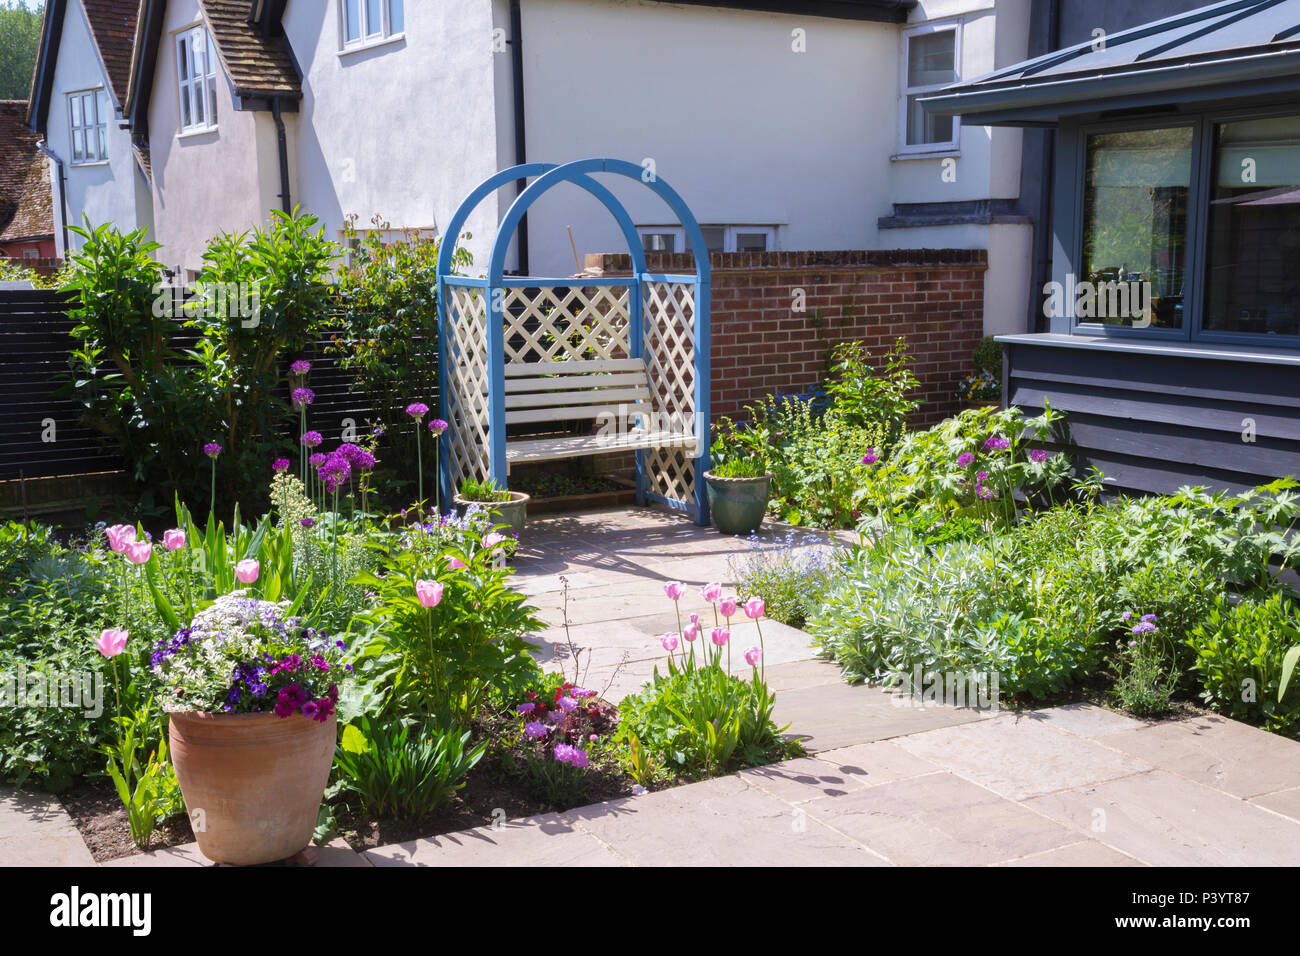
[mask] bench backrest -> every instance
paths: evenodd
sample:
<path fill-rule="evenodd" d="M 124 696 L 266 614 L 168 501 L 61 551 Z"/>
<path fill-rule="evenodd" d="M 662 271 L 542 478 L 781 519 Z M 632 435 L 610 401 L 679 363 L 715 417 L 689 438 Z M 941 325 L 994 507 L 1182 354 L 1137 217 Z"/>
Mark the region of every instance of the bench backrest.
<path fill-rule="evenodd" d="M 603 414 L 619 414 L 620 407 L 641 406 L 636 412 L 650 412 L 650 397 L 645 361 L 639 358 L 505 364 L 505 424 L 552 422 L 598 417 Z"/>

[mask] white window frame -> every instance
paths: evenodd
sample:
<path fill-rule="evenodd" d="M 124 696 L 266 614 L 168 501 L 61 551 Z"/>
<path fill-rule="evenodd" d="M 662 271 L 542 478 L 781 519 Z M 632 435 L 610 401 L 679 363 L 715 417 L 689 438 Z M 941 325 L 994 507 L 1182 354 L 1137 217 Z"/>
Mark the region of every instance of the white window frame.
<path fill-rule="evenodd" d="M 77 166 L 102 164 L 108 161 L 107 124 L 111 107 L 108 102 L 107 91 L 103 86 L 67 93 L 69 132 L 69 145 L 70 165 Z M 93 157 L 88 149 L 84 149 L 81 158 L 76 157 L 76 143 L 80 134 L 84 145 L 87 132 L 94 132 L 97 144 Z M 74 102 L 80 102 L 82 111 L 82 123 L 77 125 L 73 111 Z"/>
<path fill-rule="evenodd" d="M 199 22 L 174 34 L 174 46 L 178 87 L 178 127 L 181 135 L 210 132 L 218 129 L 216 102 L 217 56 L 215 45 L 210 32 L 205 23 Z M 194 73 L 187 75 L 182 70 L 181 49 L 185 49 L 185 61 L 193 71 L 195 41 L 200 35 L 205 43 L 204 58 L 205 72 L 201 75 Z M 203 109 L 203 121 L 198 123 L 194 119 L 199 101 Z M 190 123 L 186 125 L 184 107 L 187 102 L 190 108 Z"/>
<path fill-rule="evenodd" d="M 722 228 L 724 232 L 723 252 L 737 252 L 737 236 L 742 233 L 760 233 L 766 236 L 766 252 L 776 251 L 776 227 L 760 225 L 724 225 L 716 223 L 700 223 L 701 228 Z M 684 228 L 680 226 L 657 226 L 647 225 L 637 227 L 638 235 L 643 238 L 648 235 L 672 235 L 674 239 L 674 253 L 684 253 L 689 251 Z"/>
<path fill-rule="evenodd" d="M 368 0 L 338 0 L 339 51 L 343 53 L 369 48 L 402 39 L 405 34 L 405 0 L 395 0 L 402 5 L 402 29 L 393 29 L 392 14 L 392 7 L 394 0 L 378 0 L 381 20 L 377 30 L 367 31 L 373 24 L 369 23 L 368 8 Z M 349 5 L 355 3 L 360 21 L 357 39 L 349 39 Z"/>
<path fill-rule="evenodd" d="M 922 156 L 936 153 L 953 154 L 960 151 L 960 117 L 952 117 L 952 139 L 943 142 L 911 144 L 907 143 L 908 97 L 935 92 L 950 84 L 931 84 L 914 87 L 908 87 L 908 72 L 911 39 L 917 36 L 947 31 L 954 33 L 954 82 L 960 82 L 961 76 L 963 20 L 951 19 L 926 22 L 905 27 L 902 32 L 900 60 L 898 116 L 898 152 L 900 156 Z"/>

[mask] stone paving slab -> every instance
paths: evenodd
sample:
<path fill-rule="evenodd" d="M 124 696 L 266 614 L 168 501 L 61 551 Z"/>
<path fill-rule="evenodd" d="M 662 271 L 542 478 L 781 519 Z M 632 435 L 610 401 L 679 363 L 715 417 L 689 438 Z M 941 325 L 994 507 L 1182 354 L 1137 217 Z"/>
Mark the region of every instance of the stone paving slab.
<path fill-rule="evenodd" d="M 1300 743 L 1226 718 L 1209 715 L 1199 715 L 1185 720 L 1163 722 L 1139 729 L 1094 737 L 1097 742 L 1140 758 L 1160 768 L 1239 797 L 1249 797 L 1300 786 Z"/>
<path fill-rule="evenodd" d="M 93 858 L 71 819 L 56 796 L 34 791 L 18 791 L 4 786 L 0 791 L 0 866 L 94 866 Z"/>
<path fill-rule="evenodd" d="M 737 775 L 729 776 L 567 812 L 564 817 L 638 866 L 882 866 L 886 861 L 853 840 L 811 819 L 800 809 L 751 785 Z"/>
<path fill-rule="evenodd" d="M 506 823 L 499 829 L 486 827 L 369 850 L 363 855 L 373 866 L 524 866 L 529 867 L 624 866 L 628 862 L 585 831 L 577 828 L 566 818 L 555 813 Z"/>
<path fill-rule="evenodd" d="M 1147 763 L 1101 746 L 1040 721 L 1007 712 L 993 719 L 898 738 L 900 748 L 1015 801 L 1153 769 Z"/>
<path fill-rule="evenodd" d="M 1248 802 L 1268 809 L 1300 822 L 1300 789 L 1289 789 L 1251 798 Z"/>
<path fill-rule="evenodd" d="M 1143 722 L 1089 703 L 1075 703 L 1029 712 L 1023 716 L 1029 719 L 1042 721 L 1076 735 L 1084 737 L 1092 737 L 1145 727 Z"/>
<path fill-rule="evenodd" d="M 1140 867 L 1146 864 L 1095 840 L 1085 840 L 1080 842 L 1023 857 L 1019 859 L 995 864 L 1002 867 Z"/>
<path fill-rule="evenodd" d="M 810 816 L 873 849 L 897 865 L 971 866 L 1001 863 L 1078 841 L 1078 836 L 1066 827 L 964 779 L 943 771 L 885 784 L 842 795 L 822 797 L 805 805 Z"/>
<path fill-rule="evenodd" d="M 117 868 L 157 867 L 216 867 L 221 866 L 204 856 L 195 842 L 183 845 L 139 853 L 105 862 L 101 866 Z M 348 867 L 368 867 L 372 865 L 369 860 L 357 854 L 341 837 L 337 837 L 325 846 L 310 846 L 292 858 L 267 866 L 284 867 L 318 867 L 325 868 Z"/>
<path fill-rule="evenodd" d="M 934 764 L 910 754 L 893 742 L 877 741 L 740 772 L 739 777 L 749 784 L 793 804 L 798 804 L 828 796 L 840 796 L 868 787 L 935 772 L 940 768 Z"/>
<path fill-rule="evenodd" d="M 1300 824 L 1225 793 L 1161 770 L 1156 770 L 1028 800 L 1024 805 L 1147 863 L 1160 866 L 1300 866 Z"/>

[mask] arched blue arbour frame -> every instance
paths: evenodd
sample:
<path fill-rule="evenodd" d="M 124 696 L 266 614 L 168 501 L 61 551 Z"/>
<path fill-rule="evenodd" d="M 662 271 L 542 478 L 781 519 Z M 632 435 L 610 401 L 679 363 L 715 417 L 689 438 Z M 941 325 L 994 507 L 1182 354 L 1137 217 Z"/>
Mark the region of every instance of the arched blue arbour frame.
<path fill-rule="evenodd" d="M 646 294 L 647 284 L 690 285 L 693 314 L 692 356 L 695 454 L 691 462 L 694 477 L 692 500 L 677 499 L 648 489 L 647 451 L 636 451 L 638 501 L 656 500 L 691 513 L 697 523 L 708 524 L 708 505 L 703 473 L 708 467 L 710 380 L 710 272 L 704 235 L 684 199 L 657 175 L 648 177 L 644 166 L 616 159 L 593 158 L 560 165 L 537 163 L 519 165 L 493 174 L 468 195 L 447 224 L 437 264 L 437 294 L 439 310 L 440 412 L 451 428 L 442 437 L 440 483 L 444 500 L 450 500 L 452 489 L 452 432 L 458 425 L 452 414 L 449 365 L 458 359 L 451 348 L 449 288 L 477 289 L 487 302 L 488 405 L 489 476 L 503 486 L 507 483 L 505 411 L 505 290 L 530 287 L 627 286 L 629 298 L 629 352 L 632 358 L 643 358 L 643 332 L 648 322 Z M 508 248 L 525 213 L 545 193 L 561 183 L 571 183 L 587 191 L 610 212 L 623 233 L 633 263 L 632 277 L 571 278 L 505 277 L 504 270 Z M 611 173 L 643 183 L 667 204 L 683 227 L 697 267 L 694 275 L 659 274 L 649 272 L 636 226 L 620 201 L 601 183 L 590 177 L 594 173 Z M 526 179 L 532 180 L 510 206 L 500 224 L 491 251 L 487 273 L 484 278 L 455 277 L 450 270 L 456 240 L 472 212 L 501 187 Z"/>

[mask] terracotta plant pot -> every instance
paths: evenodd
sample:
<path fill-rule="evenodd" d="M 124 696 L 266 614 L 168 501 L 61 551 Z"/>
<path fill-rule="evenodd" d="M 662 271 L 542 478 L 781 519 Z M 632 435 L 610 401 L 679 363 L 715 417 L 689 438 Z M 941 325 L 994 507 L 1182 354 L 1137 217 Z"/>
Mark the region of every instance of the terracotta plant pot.
<path fill-rule="evenodd" d="M 201 853 L 215 862 L 251 866 L 288 858 L 309 846 L 334 756 L 337 728 L 335 715 L 322 723 L 298 714 L 283 719 L 272 713 L 222 714 L 175 712 L 170 715 L 169 735 L 172 760 Z"/>
<path fill-rule="evenodd" d="M 706 471 L 704 475 L 707 485 L 707 492 L 710 510 L 714 523 L 721 533 L 736 535 L 750 534 L 760 526 L 766 511 L 770 496 L 771 473 L 755 478 L 723 478 Z"/>
<path fill-rule="evenodd" d="M 497 511 L 499 515 L 493 519 L 493 523 L 507 525 L 507 531 L 521 536 L 524 529 L 527 507 L 530 496 L 524 493 L 511 491 L 510 500 L 505 502 L 473 502 L 456 494 L 454 500 L 458 515 L 463 515 L 470 504 L 477 504 L 485 508 Z"/>

